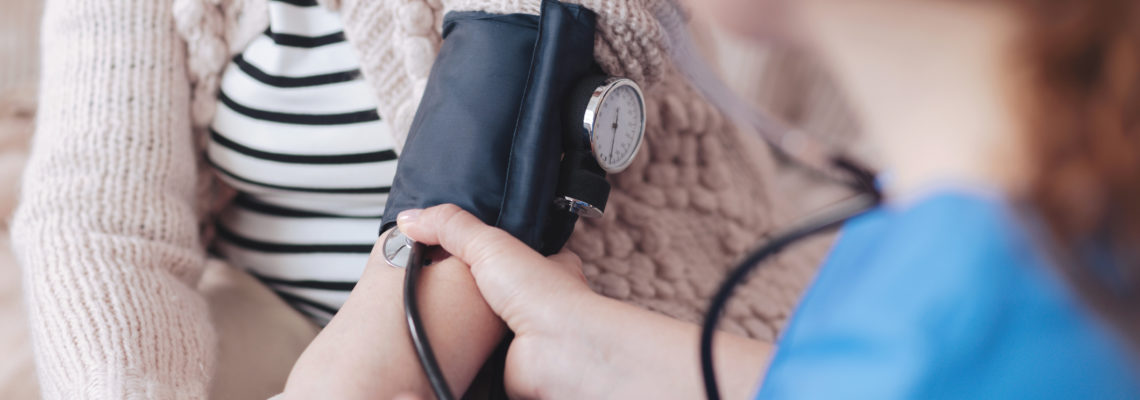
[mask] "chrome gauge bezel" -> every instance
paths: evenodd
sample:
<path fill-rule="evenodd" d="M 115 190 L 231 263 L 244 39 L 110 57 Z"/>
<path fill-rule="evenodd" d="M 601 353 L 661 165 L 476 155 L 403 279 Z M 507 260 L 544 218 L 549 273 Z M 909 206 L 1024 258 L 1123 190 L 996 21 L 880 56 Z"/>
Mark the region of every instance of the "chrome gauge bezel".
<path fill-rule="evenodd" d="M 605 80 L 598 88 L 593 91 L 587 104 L 583 119 L 583 124 L 591 150 L 600 166 L 608 173 L 618 173 L 628 168 L 638 153 L 645 139 L 646 117 L 646 110 L 643 92 L 636 82 L 627 78 L 612 77 Z M 594 130 L 597 121 L 599 109 L 609 95 L 621 87 L 629 87 L 634 90 L 640 107 L 640 120 L 638 136 L 635 146 L 629 157 L 620 164 L 609 168 L 598 158 L 597 145 L 597 137 Z"/>

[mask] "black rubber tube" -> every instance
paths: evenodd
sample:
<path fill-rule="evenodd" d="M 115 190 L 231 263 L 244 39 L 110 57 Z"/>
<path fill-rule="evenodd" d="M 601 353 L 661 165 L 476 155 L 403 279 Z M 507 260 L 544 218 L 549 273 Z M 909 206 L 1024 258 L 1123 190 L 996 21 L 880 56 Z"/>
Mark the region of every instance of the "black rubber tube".
<path fill-rule="evenodd" d="M 419 278 L 423 268 L 427 248 L 423 243 L 416 242 L 411 246 L 404 284 L 404 305 L 407 322 L 413 345 L 432 390 L 438 400 L 455 400 L 443 372 L 435 356 L 429 341 L 418 309 L 417 288 Z"/>
<path fill-rule="evenodd" d="M 720 286 L 712 299 L 704 317 L 700 339 L 700 361 L 706 396 L 710 400 L 720 400 L 720 394 L 717 382 L 713 356 L 713 340 L 715 331 L 725 308 L 736 287 L 745 281 L 752 271 L 761 266 L 762 261 L 791 244 L 810 236 L 839 227 L 842 223 L 871 209 L 878 205 L 882 197 L 874 182 L 874 175 L 867 169 L 848 159 L 840 157 L 833 160 L 834 165 L 852 176 L 853 180 L 849 185 L 860 194 L 830 208 L 826 214 L 811 220 L 775 237 L 767 243 L 749 254 L 734 268 Z"/>

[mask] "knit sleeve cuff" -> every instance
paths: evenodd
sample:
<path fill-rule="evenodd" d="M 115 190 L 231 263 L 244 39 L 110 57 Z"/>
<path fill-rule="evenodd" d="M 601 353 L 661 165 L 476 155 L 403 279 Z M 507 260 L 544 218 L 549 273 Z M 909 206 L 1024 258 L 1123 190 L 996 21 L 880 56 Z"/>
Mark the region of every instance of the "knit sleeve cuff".
<path fill-rule="evenodd" d="M 43 399 L 101 398 L 114 399 L 136 398 L 199 399 L 207 397 L 214 361 L 215 338 L 205 301 L 195 289 L 163 266 L 194 263 L 201 258 L 191 250 L 140 239 L 83 233 L 50 224 L 19 222 L 14 228 L 15 246 L 24 274 L 25 297 L 28 305 L 28 318 Z"/>

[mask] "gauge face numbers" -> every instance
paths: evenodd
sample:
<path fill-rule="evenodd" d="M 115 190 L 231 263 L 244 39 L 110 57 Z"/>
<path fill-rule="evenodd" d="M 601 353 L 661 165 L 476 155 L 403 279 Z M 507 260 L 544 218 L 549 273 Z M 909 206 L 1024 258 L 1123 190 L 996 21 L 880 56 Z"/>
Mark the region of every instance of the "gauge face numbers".
<path fill-rule="evenodd" d="M 614 85 L 597 106 L 595 119 L 592 126 L 591 139 L 592 150 L 600 166 L 608 172 L 616 173 L 628 167 L 640 146 L 644 130 L 644 116 L 643 101 L 639 90 L 631 83 Z"/>

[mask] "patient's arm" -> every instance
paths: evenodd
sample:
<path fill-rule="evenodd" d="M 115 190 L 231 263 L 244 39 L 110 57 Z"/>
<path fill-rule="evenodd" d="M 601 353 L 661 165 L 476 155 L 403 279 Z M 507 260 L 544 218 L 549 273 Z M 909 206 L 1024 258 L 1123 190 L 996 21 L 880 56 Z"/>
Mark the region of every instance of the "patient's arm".
<path fill-rule="evenodd" d="M 215 364 L 216 338 L 205 299 L 195 289 L 205 264 L 196 211 L 197 154 L 192 133 L 186 42 L 178 34 L 171 1 L 131 0 L 80 1 L 56 0 L 46 2 L 43 23 L 42 80 L 34 145 L 22 183 L 20 206 L 11 225 L 12 246 L 22 265 L 24 293 L 42 398 L 49 399 L 126 398 L 205 399 Z"/>
<path fill-rule="evenodd" d="M 414 393 L 423 398 L 432 398 L 429 386 L 412 346 L 403 309 L 403 292 L 404 270 L 388 267 L 380 253 L 379 241 L 369 261 L 369 265 L 345 304 L 327 326 L 309 346 L 296 363 L 286 385 L 285 398 L 294 399 L 326 398 L 345 399 L 388 399 L 402 393 Z M 502 337 L 505 327 L 484 301 L 467 266 L 451 258 L 424 268 L 420 283 L 420 306 L 426 330 L 438 360 L 454 393 L 461 395 Z"/>

